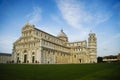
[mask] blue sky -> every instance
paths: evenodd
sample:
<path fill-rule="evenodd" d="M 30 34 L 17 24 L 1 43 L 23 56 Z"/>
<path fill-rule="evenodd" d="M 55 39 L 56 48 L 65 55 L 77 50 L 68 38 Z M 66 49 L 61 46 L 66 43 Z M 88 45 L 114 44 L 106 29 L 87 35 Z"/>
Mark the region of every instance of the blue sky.
<path fill-rule="evenodd" d="M 29 22 L 33 24 L 38 28 L 47 32 L 53 35 L 57 36 L 57 35 L 62 28 L 69 38 L 70 42 L 86 40 L 88 37 L 89 32 L 90 34 L 90 30 L 92 30 L 92 32 L 96 33 L 97 37 L 98 56 L 115 55 L 119 53 L 120 53 L 120 0 L 0 0 L 0 52 L 12 53 L 12 45 L 14 41 L 20 37 L 21 33 L 21 28 L 28 22 Z"/>

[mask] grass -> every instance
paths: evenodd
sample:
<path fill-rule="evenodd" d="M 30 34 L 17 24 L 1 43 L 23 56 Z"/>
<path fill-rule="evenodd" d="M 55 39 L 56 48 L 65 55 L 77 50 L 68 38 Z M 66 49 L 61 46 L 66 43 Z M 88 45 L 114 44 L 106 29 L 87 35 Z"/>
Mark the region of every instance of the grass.
<path fill-rule="evenodd" d="M 51 65 L 53 64 L 46 65 L 40 64 L 42 65 L 34 64 L 0 64 L 0 80 L 119 80 L 120 78 L 120 63 L 102 63 L 100 64 L 55 64 Z"/>

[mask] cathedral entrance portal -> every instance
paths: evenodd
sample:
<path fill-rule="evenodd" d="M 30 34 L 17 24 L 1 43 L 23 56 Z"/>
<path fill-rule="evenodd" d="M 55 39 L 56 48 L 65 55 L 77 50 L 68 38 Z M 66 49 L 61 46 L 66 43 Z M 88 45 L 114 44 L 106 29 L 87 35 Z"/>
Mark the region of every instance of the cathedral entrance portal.
<path fill-rule="evenodd" d="M 80 64 L 81 63 L 81 59 L 79 59 Z"/>
<path fill-rule="evenodd" d="M 24 58 L 24 63 L 27 63 L 27 55 L 25 53 Z"/>
<path fill-rule="evenodd" d="M 19 57 L 17 57 L 17 63 L 19 63 Z"/>
<path fill-rule="evenodd" d="M 35 61 L 35 56 L 32 56 L 32 63 L 36 62 Z"/>

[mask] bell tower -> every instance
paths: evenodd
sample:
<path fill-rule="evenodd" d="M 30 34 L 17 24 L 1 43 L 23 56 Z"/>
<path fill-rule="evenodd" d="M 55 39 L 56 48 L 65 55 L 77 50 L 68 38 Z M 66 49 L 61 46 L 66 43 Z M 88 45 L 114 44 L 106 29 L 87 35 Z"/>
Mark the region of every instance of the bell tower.
<path fill-rule="evenodd" d="M 90 33 L 89 36 L 88 41 L 88 45 L 90 58 L 90 63 L 97 63 L 97 41 L 96 34 L 94 33 Z"/>

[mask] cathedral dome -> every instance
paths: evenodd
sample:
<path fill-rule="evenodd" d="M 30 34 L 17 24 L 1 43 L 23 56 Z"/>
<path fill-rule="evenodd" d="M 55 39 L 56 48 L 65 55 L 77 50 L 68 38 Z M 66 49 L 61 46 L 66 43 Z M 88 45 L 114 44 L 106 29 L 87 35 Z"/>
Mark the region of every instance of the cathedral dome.
<path fill-rule="evenodd" d="M 63 31 L 62 29 L 61 31 L 58 35 L 58 37 L 67 37 L 67 36 Z"/>
<path fill-rule="evenodd" d="M 63 41 L 68 42 L 68 37 L 67 36 L 63 31 L 62 29 L 61 31 L 58 35 L 57 37 L 60 39 L 65 40 Z"/>

